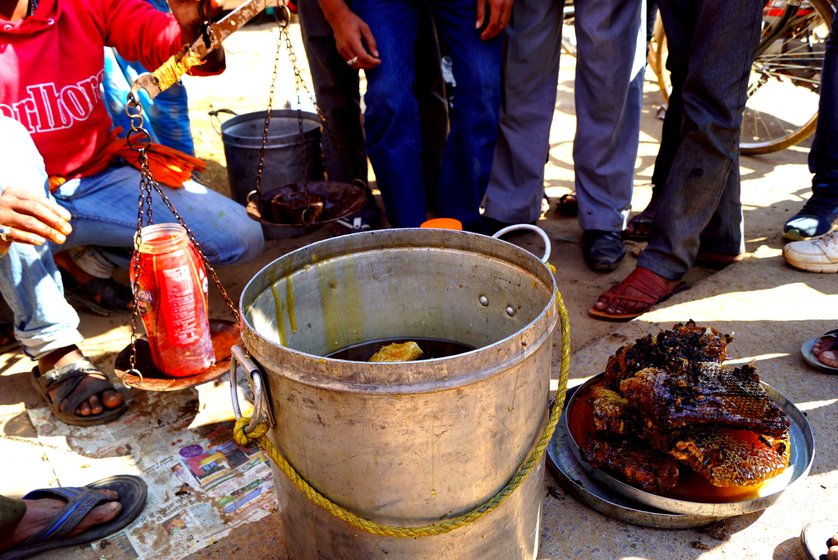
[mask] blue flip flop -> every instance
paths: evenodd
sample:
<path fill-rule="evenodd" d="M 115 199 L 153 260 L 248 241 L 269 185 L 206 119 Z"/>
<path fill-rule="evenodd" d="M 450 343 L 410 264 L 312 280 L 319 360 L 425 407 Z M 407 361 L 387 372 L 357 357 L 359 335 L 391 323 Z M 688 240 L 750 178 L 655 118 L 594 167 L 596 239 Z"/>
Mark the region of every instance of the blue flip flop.
<path fill-rule="evenodd" d="M 66 500 L 67 504 L 42 530 L 17 546 L 0 552 L 0 560 L 20 560 L 48 550 L 87 543 L 109 536 L 134 521 L 142 510 L 147 499 L 147 485 L 141 478 L 131 475 L 119 475 L 103 479 L 81 488 L 75 487 L 65 487 L 41 489 L 30 492 L 22 499 L 31 500 L 54 498 Z M 101 504 L 112 501 L 95 490 L 109 490 L 117 492 L 119 496 L 117 501 L 123 506 L 119 515 L 110 522 L 92 527 L 88 531 L 72 537 L 64 536 L 76 528 L 92 509 Z"/>

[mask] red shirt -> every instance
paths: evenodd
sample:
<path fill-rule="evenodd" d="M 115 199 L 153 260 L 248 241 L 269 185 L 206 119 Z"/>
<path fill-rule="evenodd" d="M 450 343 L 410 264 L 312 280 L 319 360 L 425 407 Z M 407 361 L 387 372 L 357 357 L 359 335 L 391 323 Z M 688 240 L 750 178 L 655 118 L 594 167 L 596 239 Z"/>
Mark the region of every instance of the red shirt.
<path fill-rule="evenodd" d="M 44 160 L 48 175 L 73 176 L 73 171 L 98 158 L 108 139 L 112 123 L 102 102 L 100 84 L 103 74 L 103 48 L 114 45 L 127 60 L 138 60 L 147 68 L 155 69 L 182 47 L 180 27 L 172 16 L 158 11 L 142 0 L 41 0 L 34 14 L 15 23 L 0 17 L 0 114 L 16 119 L 28 129 Z"/>

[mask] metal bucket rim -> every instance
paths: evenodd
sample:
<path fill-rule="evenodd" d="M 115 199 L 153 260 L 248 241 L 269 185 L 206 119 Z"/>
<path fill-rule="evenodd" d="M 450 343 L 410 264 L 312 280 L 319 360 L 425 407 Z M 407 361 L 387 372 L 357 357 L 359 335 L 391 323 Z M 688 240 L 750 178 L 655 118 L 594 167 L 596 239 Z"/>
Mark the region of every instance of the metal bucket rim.
<path fill-rule="evenodd" d="M 385 232 L 402 236 L 411 243 L 407 245 L 439 249 L 468 250 L 463 247 L 449 247 L 418 242 L 417 237 L 425 236 L 434 239 L 454 239 L 458 236 L 479 236 L 487 244 L 496 244 L 515 255 L 531 261 L 535 268 L 545 273 L 550 282 L 550 298 L 543 308 L 531 321 L 515 332 L 490 344 L 465 352 L 447 357 L 411 362 L 430 368 L 441 363 L 448 363 L 470 359 L 479 353 L 490 352 L 544 322 L 548 324 L 539 337 L 511 358 L 482 369 L 478 374 L 447 379 L 422 380 L 414 382 L 380 384 L 346 381 L 325 376 L 302 374 L 290 367 L 283 372 L 285 376 L 301 384 L 340 392 L 389 395 L 427 393 L 469 385 L 494 374 L 524 360 L 538 349 L 547 337 L 552 337 L 559 319 L 554 303 L 558 292 L 556 280 L 547 265 L 529 251 L 507 241 L 464 231 L 438 230 L 419 228 L 402 228 L 354 233 L 335 238 L 318 241 L 284 255 L 267 264 L 252 277 L 243 288 L 239 301 L 239 311 L 243 325 L 242 334 L 244 345 L 250 354 L 254 353 L 245 338 L 252 338 L 267 346 L 280 348 L 296 359 L 320 363 L 366 364 L 362 362 L 337 359 L 305 352 L 270 341 L 251 325 L 244 310 L 244 299 L 255 280 L 261 277 L 278 261 L 309 252 L 341 240 L 363 236 L 371 237 Z M 379 369 L 404 367 L 405 362 L 380 362 L 371 367 Z M 330 255 L 328 259 L 349 255 L 352 251 Z M 376 251 L 377 247 L 366 247 L 365 251 Z"/>
<path fill-rule="evenodd" d="M 232 134 L 229 130 L 230 128 L 252 120 L 264 120 L 266 111 L 256 111 L 237 115 L 222 123 L 221 127 L 222 143 L 241 147 L 253 147 L 248 143 L 243 143 L 244 140 L 254 140 L 257 146 L 261 143 L 262 134 L 250 136 Z M 308 142 L 320 136 L 321 121 L 317 114 L 305 111 L 301 111 L 303 123 L 303 136 Z M 293 135 L 296 141 L 279 144 L 271 144 L 271 139 L 285 138 L 287 136 L 268 135 L 268 147 L 290 146 L 300 144 L 299 135 L 296 131 Z M 296 118 L 298 113 L 296 110 L 283 109 L 271 111 L 271 118 L 285 117 Z M 307 129 L 307 125 L 315 124 L 317 125 Z"/>

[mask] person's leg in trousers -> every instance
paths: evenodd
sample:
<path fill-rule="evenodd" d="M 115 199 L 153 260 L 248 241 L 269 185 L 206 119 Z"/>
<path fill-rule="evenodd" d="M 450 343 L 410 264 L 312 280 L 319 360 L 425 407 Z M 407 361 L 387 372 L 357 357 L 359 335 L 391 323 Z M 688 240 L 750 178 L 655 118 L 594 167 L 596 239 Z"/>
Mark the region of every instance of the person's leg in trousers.
<path fill-rule="evenodd" d="M 484 216 L 505 224 L 534 222 L 539 217 L 544 190 L 544 169 L 548 154 L 550 130 L 555 107 L 561 48 L 561 34 L 564 1 L 516 0 L 506 34 L 503 52 L 503 71 L 498 136 L 486 195 Z"/>
<path fill-rule="evenodd" d="M 476 13 L 474 0 L 437 0 L 431 3 L 440 43 L 445 44 L 451 56 L 453 73 L 457 84 L 456 102 L 451 117 L 451 128 L 442 161 L 438 203 L 440 216 L 458 219 L 467 231 L 484 232 L 484 227 L 480 212 L 480 206 L 488 183 L 497 136 L 501 79 L 502 36 L 485 41 L 481 40 L 479 30 L 474 28 Z"/>
<path fill-rule="evenodd" d="M 783 229 L 785 238 L 792 240 L 800 240 L 825 234 L 838 223 L 838 29 L 838 11 L 833 17 L 832 30 L 826 42 L 821 81 L 818 118 L 816 129 L 808 159 L 810 171 L 814 174 L 812 180 L 812 195 L 800 211 L 786 221 Z"/>
<path fill-rule="evenodd" d="M 25 354 L 36 360 L 56 350 L 76 345 L 84 339 L 78 330 L 79 317 L 75 310 L 66 302 L 61 277 L 52 256 L 52 242 L 39 246 L 12 242 L 6 255 L 0 259 L 0 292 L 14 314 L 15 334 Z M 0 115 L 0 190 L 11 187 L 24 189 L 41 196 L 50 197 L 43 160 L 28 133 L 19 122 Z"/>
<path fill-rule="evenodd" d="M 303 1 L 298 4 L 301 30 L 317 102 L 325 118 L 327 125 L 322 142 L 327 175 L 330 181 L 349 183 L 356 179 L 367 182 L 367 161 L 361 115 L 358 71 L 347 65 L 337 50 L 332 29 L 326 20 L 318 1 Z"/>
<path fill-rule="evenodd" d="M 367 23 L 376 39 L 382 65 L 366 72 L 368 86 L 365 98 L 366 107 L 364 124 L 369 158 L 374 168 L 378 187 L 381 192 L 389 223 L 395 227 L 418 227 L 426 218 L 425 187 L 421 162 L 422 142 L 418 104 L 415 94 L 415 46 L 422 6 L 408 0 L 385 2 L 378 0 L 354 0 L 352 6 L 356 14 Z"/>
<path fill-rule="evenodd" d="M 673 87 L 682 87 L 681 98 L 683 109 L 682 140 L 675 154 L 655 214 L 655 235 L 639 258 L 638 267 L 645 268 L 670 281 L 680 279 L 692 265 L 698 252 L 701 233 L 719 211 L 717 229 L 730 238 L 716 241 L 720 244 L 741 245 L 741 235 L 736 239 L 742 215 L 738 189 L 739 137 L 751 65 L 759 38 L 762 7 L 761 0 L 665 0 L 659 3 L 664 24 L 670 34 L 670 57 L 673 63 L 673 79 L 677 70 L 685 77 L 673 81 Z M 736 12 L 737 18 L 728 17 Z"/>
<path fill-rule="evenodd" d="M 415 94 L 419 103 L 420 121 L 422 140 L 422 163 L 428 212 L 435 213 L 437 208 L 436 194 L 439 182 L 441 161 L 448 133 L 448 105 L 445 93 L 445 84 L 442 74 L 440 48 L 430 9 L 426 9 L 421 19 L 415 48 L 416 74 Z"/>
<path fill-rule="evenodd" d="M 573 150 L 576 190 L 579 203 L 579 223 L 583 231 L 594 230 L 619 232 L 623 229 L 627 210 L 630 206 L 639 138 L 640 111 L 642 106 L 643 71 L 645 67 L 645 49 L 641 24 L 644 19 L 642 0 L 615 3 L 609 0 L 580 0 L 576 8 L 577 59 L 575 89 L 577 124 Z"/>
<path fill-rule="evenodd" d="M 838 10 L 833 17 L 832 30 L 827 41 L 821 81 L 818 118 L 816 131 L 809 157 L 809 167 L 811 172 L 815 174 L 813 184 L 829 183 L 833 185 L 838 185 Z"/>

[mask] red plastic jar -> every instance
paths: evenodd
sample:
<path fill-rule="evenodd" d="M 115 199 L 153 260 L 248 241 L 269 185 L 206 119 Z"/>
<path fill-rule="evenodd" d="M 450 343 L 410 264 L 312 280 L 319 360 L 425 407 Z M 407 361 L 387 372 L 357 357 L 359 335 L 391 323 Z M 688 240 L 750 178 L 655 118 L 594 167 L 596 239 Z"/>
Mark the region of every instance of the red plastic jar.
<path fill-rule="evenodd" d="M 179 224 L 165 223 L 142 227 L 140 238 L 135 241 L 135 254 L 140 260 L 140 273 L 137 279 L 132 266 L 132 279 L 137 285 L 136 297 L 138 306 L 151 348 L 152 360 L 160 371 L 173 377 L 188 377 L 205 371 L 215 363 L 208 318 L 207 279 L 202 261 L 188 237 L 185 229 Z"/>

